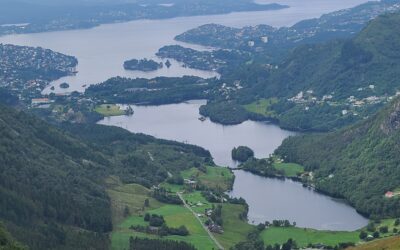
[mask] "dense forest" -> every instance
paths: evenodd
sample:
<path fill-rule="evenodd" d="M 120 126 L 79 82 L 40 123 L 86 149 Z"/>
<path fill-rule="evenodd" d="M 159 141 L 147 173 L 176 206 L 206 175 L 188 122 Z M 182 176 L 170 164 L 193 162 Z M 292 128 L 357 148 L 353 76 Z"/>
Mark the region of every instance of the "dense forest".
<path fill-rule="evenodd" d="M 130 250 L 172 250 L 170 249 L 179 250 L 196 250 L 196 248 L 188 243 L 169 240 L 147 239 L 135 238 L 131 237 L 130 240 Z"/>
<path fill-rule="evenodd" d="M 390 191 L 395 192 L 400 186 L 400 171 L 399 167 L 400 161 L 399 152 L 400 144 L 400 100 L 397 99 L 380 112 L 369 119 L 345 129 L 327 134 L 305 135 L 288 138 L 275 152 L 284 157 L 286 161 L 299 163 L 305 166 L 306 170 L 314 172 L 314 179 L 317 189 L 337 197 L 342 197 L 349 201 L 360 212 L 373 217 L 400 217 L 400 199 L 396 196 L 387 198 L 384 194 Z"/>
<path fill-rule="evenodd" d="M 148 72 L 150 71 L 154 71 L 163 67 L 163 63 L 159 63 L 153 60 L 144 58 L 144 59 L 137 60 L 139 59 L 133 59 L 125 61 L 123 65 L 125 70 L 136 70 Z"/>
<path fill-rule="evenodd" d="M 103 180 L 110 175 L 119 176 L 122 181 L 129 183 L 135 182 L 149 187 L 168 178 L 168 172 L 175 173 L 204 163 L 213 164 L 209 152 L 199 147 L 155 139 L 149 136 L 132 134 L 122 129 L 104 126 L 63 124 L 61 129 L 53 127 L 34 117 L 1 105 L 0 114 L 0 171 L 0 219 L 15 238 L 33 249 L 87 249 L 89 246 L 96 249 L 106 249 L 109 243 L 108 234 L 112 229 L 110 201 L 105 189 Z M 154 156 L 154 161 L 149 160 L 148 151 Z"/>
<path fill-rule="evenodd" d="M 95 85 L 93 85 L 86 89 L 85 95 L 104 101 L 114 103 L 143 104 L 151 104 L 155 105 L 171 103 L 176 103 L 193 99 L 203 99 L 208 95 L 205 91 L 212 87 L 214 80 L 212 79 L 207 80 L 191 76 L 185 76 L 181 78 L 175 77 L 159 77 L 152 79 L 131 79 L 119 77 L 112 78 L 102 83 Z"/>
<path fill-rule="evenodd" d="M 254 151 L 250 148 L 246 146 L 240 146 L 232 149 L 231 153 L 232 159 L 240 162 L 244 162 L 253 157 L 254 157 Z"/>

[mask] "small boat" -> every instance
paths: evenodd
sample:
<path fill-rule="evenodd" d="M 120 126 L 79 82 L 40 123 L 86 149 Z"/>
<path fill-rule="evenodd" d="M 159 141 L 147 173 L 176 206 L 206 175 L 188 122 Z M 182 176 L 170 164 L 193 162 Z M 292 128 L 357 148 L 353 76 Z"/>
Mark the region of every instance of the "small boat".
<path fill-rule="evenodd" d="M 206 118 L 202 116 L 203 117 L 199 117 L 198 119 L 203 122 L 207 119 Z"/>

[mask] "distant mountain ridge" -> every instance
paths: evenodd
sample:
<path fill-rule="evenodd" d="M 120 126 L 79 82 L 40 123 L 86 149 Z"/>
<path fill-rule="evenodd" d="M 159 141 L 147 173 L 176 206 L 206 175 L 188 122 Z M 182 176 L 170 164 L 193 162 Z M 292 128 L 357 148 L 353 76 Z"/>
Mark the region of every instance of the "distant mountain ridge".
<path fill-rule="evenodd" d="M 290 27 L 285 27 L 277 28 L 264 24 L 240 28 L 236 28 L 215 24 L 207 24 L 187 31 L 175 37 L 176 40 L 184 42 L 204 45 L 224 49 L 233 49 L 261 53 L 268 58 L 270 62 L 278 62 L 285 54 L 286 50 L 296 47 L 300 45 L 328 41 L 333 39 L 346 38 L 351 37 L 358 33 L 366 24 L 369 21 L 384 13 L 391 13 L 400 10 L 400 0 L 383 0 L 381 1 L 372 1 L 352 8 L 336 11 L 317 18 L 301 21 Z"/>

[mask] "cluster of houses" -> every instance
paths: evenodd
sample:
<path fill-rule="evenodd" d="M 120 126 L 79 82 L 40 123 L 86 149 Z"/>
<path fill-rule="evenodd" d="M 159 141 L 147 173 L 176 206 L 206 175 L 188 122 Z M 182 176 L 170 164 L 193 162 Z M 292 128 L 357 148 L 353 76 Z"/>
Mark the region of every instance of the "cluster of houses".
<path fill-rule="evenodd" d="M 78 62 L 75 57 L 69 56 L 46 49 L 23 46 L 9 45 L 0 44 L 0 87 L 6 87 L 19 95 L 20 99 L 24 100 L 24 92 L 26 92 L 29 99 L 36 95 L 31 93 L 40 93 L 50 82 L 55 77 L 54 74 L 60 77 L 77 73 L 75 68 Z M 52 75 L 49 75 L 45 72 L 52 72 Z"/>
<path fill-rule="evenodd" d="M 301 91 L 295 96 L 288 99 L 287 100 L 296 104 L 303 104 L 305 105 L 314 103 L 319 104 L 326 103 L 330 105 L 336 106 L 342 104 L 346 105 L 350 107 L 350 109 L 344 109 L 340 111 L 343 116 L 351 113 L 356 116 L 359 114 L 353 109 L 357 108 L 361 108 L 367 105 L 373 105 L 387 102 L 391 100 L 396 96 L 400 96 L 400 91 L 397 91 L 394 96 L 386 96 L 388 95 L 380 96 L 374 96 L 376 95 L 366 97 L 361 99 L 359 99 L 354 96 L 350 96 L 345 100 L 340 103 L 331 100 L 334 98 L 334 93 L 327 94 L 322 96 L 320 100 L 315 96 L 313 90 L 309 90 L 305 91 Z M 364 88 L 359 88 L 358 91 L 371 90 L 375 90 L 375 85 L 371 84 Z M 306 111 L 310 109 L 309 105 L 304 107 Z"/>

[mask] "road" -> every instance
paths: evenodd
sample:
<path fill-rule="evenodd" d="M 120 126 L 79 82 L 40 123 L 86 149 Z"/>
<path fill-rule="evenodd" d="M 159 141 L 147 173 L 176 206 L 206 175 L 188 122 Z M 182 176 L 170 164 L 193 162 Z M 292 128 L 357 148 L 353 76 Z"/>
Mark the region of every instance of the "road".
<path fill-rule="evenodd" d="M 209 231 L 208 227 L 206 225 L 205 226 L 201 220 L 188 204 L 186 202 L 182 196 L 181 193 L 177 192 L 178 197 L 181 199 L 185 207 L 190 211 L 191 211 L 194 216 L 200 223 L 204 229 L 208 234 L 210 237 L 218 247 L 220 250 L 224 250 L 224 248 L 218 241 L 214 236 L 211 231 Z"/>

